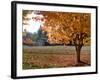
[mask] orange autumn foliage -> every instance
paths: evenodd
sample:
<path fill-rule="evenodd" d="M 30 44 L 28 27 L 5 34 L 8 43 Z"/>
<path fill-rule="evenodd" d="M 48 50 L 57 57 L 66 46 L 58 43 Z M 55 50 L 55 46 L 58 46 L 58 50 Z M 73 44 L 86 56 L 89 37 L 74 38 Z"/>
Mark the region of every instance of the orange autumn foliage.
<path fill-rule="evenodd" d="M 46 21 L 44 25 L 45 27 L 43 28 L 45 28 L 44 32 L 45 30 L 48 34 L 47 33 L 49 43 L 57 43 L 61 44 L 59 43 L 63 44 L 61 43 L 68 44 L 70 40 L 71 41 L 72 41 L 74 45 L 76 43 L 77 45 L 78 43 L 79 39 L 81 43 L 81 40 L 84 45 L 85 41 L 84 43 L 85 40 L 83 40 L 87 38 L 85 37 L 90 37 L 90 25 L 91 27 L 90 23 L 91 24 L 90 20 L 90 16 L 92 16 L 88 13 L 80 13 L 64 12 L 42 12 L 42 14 L 46 17 Z M 77 36 L 78 34 L 78 38 L 81 38 L 76 40 Z M 73 41 L 75 41 L 75 43 L 74 43 Z"/>

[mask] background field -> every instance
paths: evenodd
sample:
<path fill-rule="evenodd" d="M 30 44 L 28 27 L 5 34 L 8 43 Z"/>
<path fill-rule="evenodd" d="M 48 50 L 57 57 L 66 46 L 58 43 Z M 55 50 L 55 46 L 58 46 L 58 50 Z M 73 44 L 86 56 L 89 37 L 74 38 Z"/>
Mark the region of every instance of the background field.
<path fill-rule="evenodd" d="M 81 61 L 85 63 L 78 64 L 77 66 L 75 59 L 76 61 L 76 56 L 75 47 L 73 46 L 34 46 L 36 47 L 30 46 L 23 46 L 23 69 L 29 69 L 44 68 L 48 68 L 67 67 L 83 66 L 89 66 L 91 62 L 90 59 L 90 46 L 84 46 L 81 51 Z"/>

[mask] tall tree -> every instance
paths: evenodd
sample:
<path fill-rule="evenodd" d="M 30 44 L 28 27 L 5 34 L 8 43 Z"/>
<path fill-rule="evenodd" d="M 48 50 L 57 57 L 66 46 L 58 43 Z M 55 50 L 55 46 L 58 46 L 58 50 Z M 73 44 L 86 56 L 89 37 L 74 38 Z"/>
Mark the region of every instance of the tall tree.
<path fill-rule="evenodd" d="M 45 19 L 44 30 L 45 31 L 49 34 L 47 34 L 48 36 L 48 42 L 52 44 L 56 43 L 63 44 L 67 44 L 71 41 L 75 47 L 77 55 L 77 59 L 76 57 L 78 64 L 80 61 L 80 54 L 82 46 L 88 41 L 90 40 L 90 35 L 91 37 L 90 32 L 91 34 L 90 30 L 91 31 L 90 27 L 91 29 L 91 20 L 90 22 L 91 18 L 90 20 L 91 16 L 90 13 L 80 13 L 64 12 L 41 12 L 44 16 L 46 20 Z"/>

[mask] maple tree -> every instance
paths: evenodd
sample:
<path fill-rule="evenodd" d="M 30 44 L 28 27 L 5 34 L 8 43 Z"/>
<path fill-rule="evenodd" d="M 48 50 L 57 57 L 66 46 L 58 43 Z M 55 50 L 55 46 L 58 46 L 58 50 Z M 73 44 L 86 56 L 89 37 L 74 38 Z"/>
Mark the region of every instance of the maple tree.
<path fill-rule="evenodd" d="M 81 49 L 88 41 L 90 45 L 91 39 L 90 41 L 91 37 L 91 14 L 89 13 L 83 13 L 67 12 L 56 12 L 50 11 L 52 12 L 48 11 L 38 11 L 40 12 L 35 11 L 37 13 L 35 14 L 40 14 L 44 16 L 45 17 L 40 20 L 44 22 L 44 23 L 41 27 L 43 32 L 46 32 L 47 33 L 48 41 L 51 44 L 62 44 L 66 45 L 70 43 L 75 46 L 76 51 L 77 55 L 76 53 L 77 57 L 76 58 L 77 62 L 80 62 L 80 57 Z M 26 20 L 25 16 L 28 14 L 33 12 L 33 11 L 29 11 L 27 10 L 23 12 L 23 21 Z M 38 18 L 33 18 L 36 19 Z M 26 19 L 28 20 L 28 18 Z"/>
<path fill-rule="evenodd" d="M 43 30 L 47 32 L 48 40 L 49 43 L 52 44 L 58 43 L 59 44 L 63 44 L 65 45 L 69 43 L 69 42 L 73 42 L 72 43 L 75 47 L 77 55 L 77 62 L 80 62 L 80 57 L 81 49 L 84 44 L 89 41 L 90 43 L 90 35 L 91 37 L 90 32 L 91 34 L 90 30 L 91 31 L 90 27 L 91 29 L 91 20 L 90 22 L 91 18 L 90 20 L 91 16 L 90 13 L 80 13 L 64 12 L 51 12 L 43 11 L 45 12 L 40 12 L 44 15 L 45 21 L 43 28 L 44 28 Z"/>

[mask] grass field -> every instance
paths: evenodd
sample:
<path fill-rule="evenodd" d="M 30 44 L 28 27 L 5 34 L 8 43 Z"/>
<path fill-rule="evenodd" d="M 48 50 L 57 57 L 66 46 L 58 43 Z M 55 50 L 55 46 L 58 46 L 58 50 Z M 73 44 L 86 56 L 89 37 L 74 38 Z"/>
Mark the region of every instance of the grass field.
<path fill-rule="evenodd" d="M 90 59 L 90 46 L 84 46 L 81 51 L 81 60 L 87 64 L 84 64 L 76 65 L 75 58 L 76 60 L 75 47 L 73 46 L 36 46 L 32 47 L 31 45 L 31 47 L 27 46 L 23 46 L 23 69 L 30 69 L 45 68 L 53 68 L 62 67 L 66 67 L 81 66 L 89 66 L 91 62 Z"/>

